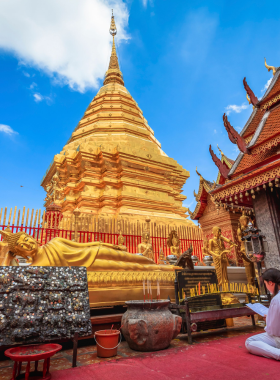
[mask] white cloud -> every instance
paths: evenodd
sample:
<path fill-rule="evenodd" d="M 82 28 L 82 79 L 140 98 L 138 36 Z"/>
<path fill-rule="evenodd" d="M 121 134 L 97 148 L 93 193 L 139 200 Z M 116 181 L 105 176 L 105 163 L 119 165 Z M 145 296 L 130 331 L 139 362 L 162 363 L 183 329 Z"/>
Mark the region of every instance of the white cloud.
<path fill-rule="evenodd" d="M 18 134 L 18 132 L 14 131 L 10 126 L 2 124 L 0 124 L 0 132 L 2 132 L 9 135 Z"/>
<path fill-rule="evenodd" d="M 228 105 L 225 109 L 228 116 L 231 112 L 239 113 L 248 108 L 248 104 L 244 103 L 243 104 L 239 106 L 237 105 Z"/>
<path fill-rule="evenodd" d="M 50 104 L 52 101 L 51 97 L 45 96 L 44 96 L 41 94 L 37 92 L 33 94 L 34 100 L 34 101 L 38 103 L 44 100 L 48 103 L 46 104 Z"/>
<path fill-rule="evenodd" d="M 217 130 L 215 128 L 214 131 L 215 135 L 217 132 Z"/>
<path fill-rule="evenodd" d="M 22 72 L 24 76 L 29 77 L 30 77 L 30 74 L 27 72 L 24 71 Z"/>
<path fill-rule="evenodd" d="M 152 7 L 153 5 L 153 0 L 142 0 L 142 3 L 145 8 L 146 8 L 148 4 L 149 2 Z"/>
<path fill-rule="evenodd" d="M 266 91 L 268 88 L 273 78 L 270 78 L 267 82 L 264 87 L 261 91 L 262 93 Z"/>
<path fill-rule="evenodd" d="M 128 23 L 128 10 L 124 0 L 50 0 L 42 2 L 37 0 L 0 0 L 0 48 L 15 55 L 25 67 L 31 67 L 42 70 L 61 84 L 67 84 L 73 89 L 83 92 L 88 88 L 95 88 L 99 86 L 98 80 L 103 78 L 109 62 L 112 38 L 108 32 L 111 18 L 111 9 L 113 8 L 118 31 L 116 42 L 128 39 L 125 29 Z"/>
<path fill-rule="evenodd" d="M 29 89 L 32 90 L 36 87 L 37 87 L 37 85 L 34 81 L 30 86 Z"/>
<path fill-rule="evenodd" d="M 43 100 L 45 98 L 39 93 L 35 93 L 33 94 L 35 102 L 39 102 Z"/>

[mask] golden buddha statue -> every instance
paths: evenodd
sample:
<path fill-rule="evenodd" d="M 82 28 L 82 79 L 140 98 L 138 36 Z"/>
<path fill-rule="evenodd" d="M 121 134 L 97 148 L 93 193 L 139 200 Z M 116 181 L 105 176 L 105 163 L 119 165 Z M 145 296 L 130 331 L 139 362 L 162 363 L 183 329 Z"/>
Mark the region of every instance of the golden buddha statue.
<path fill-rule="evenodd" d="M 5 237 L 5 235 L 12 232 L 8 226 L 4 231 L 6 233 L 3 237 L 3 241 L 1 242 L 0 243 L 0 266 L 4 266 L 7 261 L 8 263 L 8 265 L 11 266 L 19 266 L 18 260 L 16 259 L 15 254 L 13 254 L 9 255 L 9 259 L 7 259 L 8 254 L 9 252 L 9 248 L 8 243 Z"/>
<path fill-rule="evenodd" d="M 168 239 L 167 240 L 167 245 L 170 247 L 171 255 L 175 255 L 178 259 L 179 258 L 181 254 L 180 241 L 179 236 L 178 238 L 177 232 L 176 230 L 172 230 L 169 235 Z"/>
<path fill-rule="evenodd" d="M 227 268 L 228 264 L 227 253 L 231 251 L 225 248 L 224 242 L 229 243 L 230 247 L 237 245 L 229 239 L 221 235 L 221 227 L 214 226 L 212 230 L 214 238 L 209 240 L 209 253 L 213 258 L 217 276 L 218 282 L 218 286 L 222 286 L 222 284 L 230 282 L 228 280 Z"/>
<path fill-rule="evenodd" d="M 152 244 L 150 242 L 150 233 L 148 229 L 145 229 L 142 235 L 142 240 L 140 244 L 138 246 L 138 253 L 140 253 L 145 257 L 153 261 L 154 263 L 154 253 Z"/>
<path fill-rule="evenodd" d="M 9 266 L 10 262 L 14 255 L 32 259 L 32 266 L 84 266 L 93 271 L 174 271 L 173 266 L 166 266 L 156 265 L 150 258 L 124 252 L 122 247 L 107 243 L 94 242 L 88 243 L 77 243 L 63 238 L 57 237 L 53 239 L 45 245 L 39 247 L 35 239 L 24 232 L 12 233 L 8 233 L 4 231 L 0 232 L 5 238 L 8 244 L 9 250 L 2 264 L 4 266 Z"/>
<path fill-rule="evenodd" d="M 244 214 L 244 211 L 243 214 L 240 218 L 239 221 L 240 221 L 239 226 L 237 232 L 237 236 L 241 246 L 240 249 L 240 253 L 242 258 L 246 273 L 247 280 L 249 284 L 254 285 L 255 271 L 254 267 L 254 263 L 249 260 L 246 255 L 245 248 L 245 242 L 241 240 L 244 235 L 245 235 L 244 231 L 248 228 L 249 221 L 249 217 Z"/>

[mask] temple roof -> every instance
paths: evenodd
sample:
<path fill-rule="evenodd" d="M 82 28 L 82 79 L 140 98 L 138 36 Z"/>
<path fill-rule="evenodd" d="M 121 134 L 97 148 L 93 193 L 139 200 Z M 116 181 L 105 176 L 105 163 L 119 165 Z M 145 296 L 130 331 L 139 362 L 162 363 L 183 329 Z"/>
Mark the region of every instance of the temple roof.
<path fill-rule="evenodd" d="M 274 100 L 274 97 L 280 93 L 280 67 L 275 68 L 275 73 L 264 95 L 259 101 L 254 109 L 251 115 L 241 132 L 240 135 L 245 138 L 246 142 L 250 141 L 266 111 L 270 107 L 267 103 L 279 101 L 279 99 Z"/>
<path fill-rule="evenodd" d="M 196 168 L 196 173 L 198 174 L 200 178 L 199 189 L 197 195 L 194 190 L 194 195 L 197 202 L 196 206 L 194 211 L 192 213 L 188 208 L 188 212 L 192 220 L 197 220 L 202 216 L 207 205 L 207 201 L 209 192 L 213 189 L 220 186 L 214 182 L 210 182 L 210 181 L 204 179 L 200 173 L 199 173 Z"/>
<path fill-rule="evenodd" d="M 229 170 L 232 166 L 234 164 L 234 160 L 230 159 L 223 153 L 219 147 L 218 148 L 221 154 L 221 162 L 227 166 Z M 221 176 L 221 174 L 219 170 L 216 182 L 217 184 L 221 185 L 225 183 L 225 179 Z"/>
<path fill-rule="evenodd" d="M 271 67 L 266 65 L 275 74 L 263 98 L 257 103 L 250 117 L 241 133 L 247 143 L 248 154 L 240 152 L 231 169 L 225 182 L 221 188 L 215 189 L 211 192 L 217 199 L 226 201 L 227 197 L 231 197 L 237 194 L 241 194 L 249 191 L 253 195 L 256 188 L 267 183 L 273 187 L 273 181 L 280 176 L 280 150 L 278 146 L 280 142 L 280 69 Z M 250 196 L 245 195 L 249 200 Z"/>
<path fill-rule="evenodd" d="M 199 189 L 197 195 L 194 190 L 194 195 L 196 199 L 197 203 L 194 211 L 192 213 L 188 208 L 188 212 L 192 220 L 198 220 L 202 216 L 207 205 L 208 194 L 214 189 L 219 188 L 225 181 L 221 175 L 219 170 L 216 181 L 212 182 L 205 179 L 202 176 L 196 169 L 196 173 L 198 174 L 200 178 Z M 218 148 L 221 154 L 221 161 L 230 169 L 234 162 L 233 160 L 228 158 L 218 146 Z"/>

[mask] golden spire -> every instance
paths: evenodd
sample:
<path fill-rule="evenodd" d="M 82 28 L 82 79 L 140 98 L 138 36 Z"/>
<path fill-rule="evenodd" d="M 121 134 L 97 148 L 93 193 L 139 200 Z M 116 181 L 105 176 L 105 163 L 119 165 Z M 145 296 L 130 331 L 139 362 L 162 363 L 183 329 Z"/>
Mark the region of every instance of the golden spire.
<path fill-rule="evenodd" d="M 113 12 L 113 10 L 112 9 L 112 14 L 110 27 L 109 32 L 113 37 L 112 50 L 109 65 L 109 67 L 105 75 L 105 79 L 103 83 L 105 85 L 109 83 L 117 83 L 123 85 L 124 85 L 124 82 L 122 78 L 122 74 L 119 67 L 118 59 L 116 51 L 115 42 L 114 38 L 117 33 L 117 29 L 115 23 Z"/>
<path fill-rule="evenodd" d="M 219 147 L 217 143 L 217 147 L 221 154 L 221 156 L 224 156 L 224 154 L 220 148 Z"/>
<path fill-rule="evenodd" d="M 276 68 L 273 66 L 271 66 L 267 65 L 266 60 L 266 58 L 264 58 L 265 66 L 268 70 L 269 71 L 271 71 L 272 69 L 273 75 L 274 76 L 276 72 Z"/>
<path fill-rule="evenodd" d="M 113 12 L 113 8 L 112 10 L 111 23 L 110 27 L 109 32 L 113 37 L 117 34 L 117 29 L 115 23 Z"/>

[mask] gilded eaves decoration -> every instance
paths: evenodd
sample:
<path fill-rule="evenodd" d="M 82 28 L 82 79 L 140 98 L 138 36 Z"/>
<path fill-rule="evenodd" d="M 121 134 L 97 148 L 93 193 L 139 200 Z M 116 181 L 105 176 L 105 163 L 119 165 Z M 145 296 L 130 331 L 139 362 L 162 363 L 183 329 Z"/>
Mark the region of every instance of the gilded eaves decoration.
<path fill-rule="evenodd" d="M 279 135 L 274 138 L 267 141 L 263 144 L 255 148 L 252 152 L 253 155 L 255 155 L 259 154 L 276 146 L 279 144 L 280 144 L 280 137 Z"/>
<path fill-rule="evenodd" d="M 261 107 L 262 110 L 266 110 L 271 107 L 271 105 L 275 104 L 276 103 L 280 100 L 280 94 L 279 94 L 272 99 L 266 103 Z"/>
<path fill-rule="evenodd" d="M 250 179 L 232 186 L 226 189 L 222 190 L 215 194 L 214 193 L 214 198 L 217 202 L 217 200 L 221 200 L 225 198 L 227 198 L 236 194 L 243 193 L 243 192 L 261 185 L 268 182 L 272 181 L 276 178 L 280 178 L 280 167 L 276 167 L 276 168 L 270 170 L 266 172 L 256 176 Z"/>

